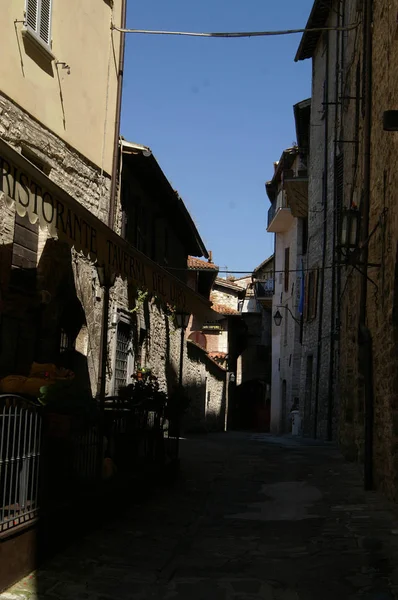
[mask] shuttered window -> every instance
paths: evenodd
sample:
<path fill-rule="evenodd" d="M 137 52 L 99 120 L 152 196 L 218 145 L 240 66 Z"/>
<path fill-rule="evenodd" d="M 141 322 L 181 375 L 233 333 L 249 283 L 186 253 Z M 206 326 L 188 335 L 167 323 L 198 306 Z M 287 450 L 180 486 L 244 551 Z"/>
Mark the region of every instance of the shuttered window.
<path fill-rule="evenodd" d="M 304 321 L 310 321 L 316 318 L 317 310 L 318 281 L 318 269 L 314 269 L 305 274 L 305 294 L 304 317 Z"/>
<path fill-rule="evenodd" d="M 26 26 L 28 30 L 35 34 L 38 39 L 47 46 L 51 46 L 51 22 L 52 0 L 26 0 Z"/>

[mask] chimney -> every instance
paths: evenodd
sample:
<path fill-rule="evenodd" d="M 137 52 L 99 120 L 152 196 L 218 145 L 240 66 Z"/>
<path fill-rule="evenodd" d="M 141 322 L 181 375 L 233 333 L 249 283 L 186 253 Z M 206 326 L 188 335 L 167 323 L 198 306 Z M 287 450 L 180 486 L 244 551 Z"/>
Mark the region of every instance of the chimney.
<path fill-rule="evenodd" d="M 208 261 L 210 263 L 212 263 L 213 262 L 212 257 L 212 251 L 208 251 L 209 256 Z"/>

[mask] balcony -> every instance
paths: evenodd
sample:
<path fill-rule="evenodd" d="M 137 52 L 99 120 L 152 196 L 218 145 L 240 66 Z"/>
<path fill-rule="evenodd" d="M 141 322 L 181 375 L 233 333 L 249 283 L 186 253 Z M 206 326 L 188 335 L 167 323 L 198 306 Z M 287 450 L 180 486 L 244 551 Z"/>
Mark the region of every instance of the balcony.
<path fill-rule="evenodd" d="M 290 209 L 293 216 L 297 218 L 306 218 L 308 215 L 308 176 L 307 171 L 304 169 L 298 172 L 297 176 L 284 179 L 284 188 L 286 192 Z"/>
<path fill-rule="evenodd" d="M 265 308 L 272 308 L 272 299 L 274 292 L 274 278 L 269 278 L 262 281 L 255 281 L 255 295 L 258 302 Z"/>
<path fill-rule="evenodd" d="M 273 202 L 268 212 L 268 217 L 267 232 L 280 233 L 289 230 L 293 222 L 294 217 L 292 214 L 291 209 L 287 201 L 287 196 L 284 190 L 281 190 L 276 198 Z"/>

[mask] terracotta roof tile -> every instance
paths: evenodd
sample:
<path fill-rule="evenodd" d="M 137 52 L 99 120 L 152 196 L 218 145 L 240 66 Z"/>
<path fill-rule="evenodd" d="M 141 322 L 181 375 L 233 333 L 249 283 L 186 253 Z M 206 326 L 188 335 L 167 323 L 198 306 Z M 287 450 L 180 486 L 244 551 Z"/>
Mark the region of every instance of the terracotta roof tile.
<path fill-rule="evenodd" d="M 239 315 L 240 313 L 239 311 L 229 307 L 229 306 L 224 305 L 215 303 L 217 304 L 212 304 L 212 309 L 217 312 L 221 314 L 228 315 Z"/>
<path fill-rule="evenodd" d="M 213 263 L 191 256 L 188 256 L 187 263 L 188 269 L 194 269 L 192 270 L 200 269 L 213 270 L 217 270 L 218 272 L 218 266 Z"/>

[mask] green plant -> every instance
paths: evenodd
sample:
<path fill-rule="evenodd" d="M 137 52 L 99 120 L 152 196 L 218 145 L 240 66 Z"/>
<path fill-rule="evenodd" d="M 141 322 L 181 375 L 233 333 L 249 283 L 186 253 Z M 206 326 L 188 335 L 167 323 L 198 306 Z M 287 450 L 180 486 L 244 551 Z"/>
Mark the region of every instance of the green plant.
<path fill-rule="evenodd" d="M 134 377 L 133 382 L 126 386 L 119 388 L 119 397 L 135 405 L 138 404 L 143 408 L 150 411 L 161 412 L 165 408 L 167 400 L 167 394 L 160 387 L 158 380 L 155 376 L 150 375 L 142 380 Z"/>
<path fill-rule="evenodd" d="M 140 307 L 144 304 L 145 300 L 148 296 L 149 292 L 147 291 L 138 290 L 138 292 L 136 300 L 136 304 L 134 308 L 130 310 L 130 314 L 138 311 Z"/>

